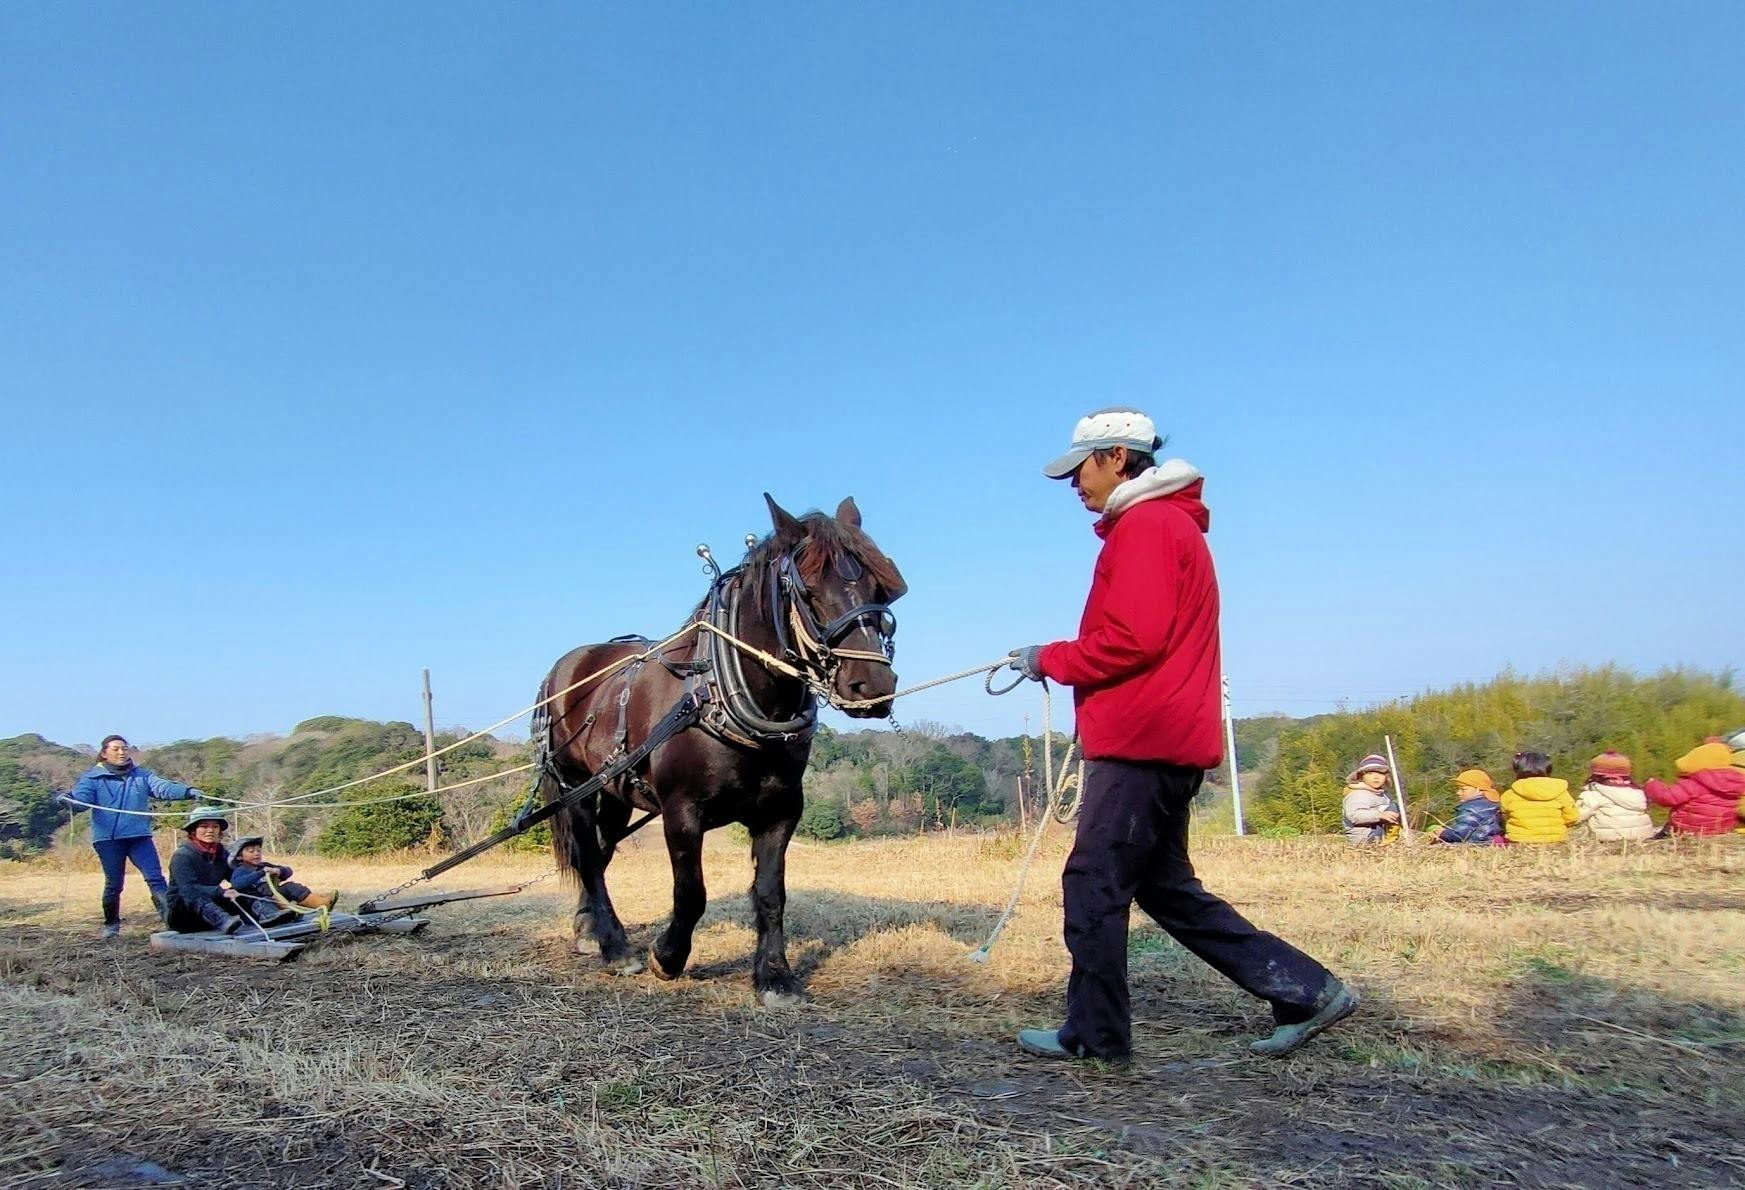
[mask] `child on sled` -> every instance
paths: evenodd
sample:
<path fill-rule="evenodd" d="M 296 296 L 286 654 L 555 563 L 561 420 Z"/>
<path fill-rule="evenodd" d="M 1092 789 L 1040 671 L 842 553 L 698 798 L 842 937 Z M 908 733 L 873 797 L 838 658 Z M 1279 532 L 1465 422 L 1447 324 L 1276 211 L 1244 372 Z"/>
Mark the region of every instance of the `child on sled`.
<path fill-rule="evenodd" d="M 303 884 L 291 882 L 292 870 L 289 866 L 266 861 L 263 857 L 263 836 L 250 836 L 239 841 L 232 862 L 230 881 L 233 888 L 244 897 L 252 915 L 265 926 L 283 923 L 299 915 L 298 910 L 331 911 L 338 899 L 338 891 L 316 893 Z"/>

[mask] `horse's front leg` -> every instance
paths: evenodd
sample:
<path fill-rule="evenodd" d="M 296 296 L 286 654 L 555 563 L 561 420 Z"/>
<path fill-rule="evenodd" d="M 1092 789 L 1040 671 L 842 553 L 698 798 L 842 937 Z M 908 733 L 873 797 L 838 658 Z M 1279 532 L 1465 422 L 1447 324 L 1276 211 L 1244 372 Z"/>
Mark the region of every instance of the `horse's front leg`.
<path fill-rule="evenodd" d="M 790 968 L 787 958 L 784 920 L 786 896 L 785 883 L 785 859 L 787 847 L 798 820 L 797 814 L 760 826 L 753 835 L 754 880 L 751 892 L 755 913 L 758 937 L 754 965 L 754 991 L 760 1005 L 771 1008 L 791 1007 L 805 1002 L 803 987 Z"/>
<path fill-rule="evenodd" d="M 672 797 L 662 805 L 662 821 L 673 874 L 673 911 L 670 923 L 655 940 L 649 952 L 650 968 L 662 979 L 675 979 L 682 973 L 691 952 L 694 929 L 708 904 L 702 864 L 703 829 L 699 804 L 689 799 Z"/>

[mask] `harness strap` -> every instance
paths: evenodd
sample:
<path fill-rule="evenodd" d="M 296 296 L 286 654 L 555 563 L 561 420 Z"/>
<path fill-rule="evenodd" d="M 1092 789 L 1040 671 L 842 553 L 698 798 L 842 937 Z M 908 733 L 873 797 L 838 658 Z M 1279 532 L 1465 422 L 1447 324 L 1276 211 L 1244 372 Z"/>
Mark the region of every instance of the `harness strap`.
<path fill-rule="evenodd" d="M 701 694 L 690 690 L 673 706 L 638 747 L 606 764 L 588 780 L 484 839 L 424 870 L 421 878 L 430 879 L 530 829 L 536 825 L 596 794 L 606 785 L 642 762 L 653 751 L 672 737 L 696 724 L 702 712 Z"/>

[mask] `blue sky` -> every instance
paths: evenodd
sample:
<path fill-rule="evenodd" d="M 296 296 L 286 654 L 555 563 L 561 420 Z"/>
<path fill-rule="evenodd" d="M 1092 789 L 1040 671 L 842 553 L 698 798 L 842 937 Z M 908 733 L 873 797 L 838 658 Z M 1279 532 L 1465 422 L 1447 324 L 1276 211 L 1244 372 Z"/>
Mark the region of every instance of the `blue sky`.
<path fill-rule="evenodd" d="M 0 485 L 9 535 L 0 601 L 0 735 L 36 730 L 67 743 L 280 731 L 315 713 L 415 718 L 420 667 L 434 670 L 439 723 L 481 725 L 526 704 L 549 662 L 575 642 L 676 627 L 703 585 L 691 548 L 765 530 L 764 489 L 796 511 L 854 496 L 913 588 L 898 608 L 901 677 L 915 682 L 1072 632 L 1097 544 L 1069 490 L 1038 475 L 1086 409 L 1137 403 L 1206 474 L 1237 712 L 1312 712 L 1495 673 L 1580 663 L 1721 668 L 1745 662 L 1740 415 L 1745 394 L 1744 8 L 1691 5 L 1015 5 L 9 6 L 0 11 L 0 382 L 11 449 Z M 990 700 L 968 683 L 914 698 L 899 714 L 1012 735 L 1036 698 Z"/>

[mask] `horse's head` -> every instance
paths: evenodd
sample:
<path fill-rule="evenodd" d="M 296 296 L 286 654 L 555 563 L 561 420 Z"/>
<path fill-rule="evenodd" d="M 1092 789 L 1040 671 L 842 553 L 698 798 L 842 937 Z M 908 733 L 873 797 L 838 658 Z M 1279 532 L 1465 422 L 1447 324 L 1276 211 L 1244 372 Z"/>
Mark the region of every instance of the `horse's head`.
<path fill-rule="evenodd" d="M 892 665 L 896 624 L 889 605 L 906 592 L 906 584 L 896 566 L 863 531 L 861 515 L 852 498 L 843 499 L 834 518 L 814 511 L 796 519 L 765 494 L 774 526 L 771 542 L 775 549 L 771 572 L 772 610 L 782 643 L 825 683 L 846 714 L 859 718 L 889 717 L 897 681 Z"/>

